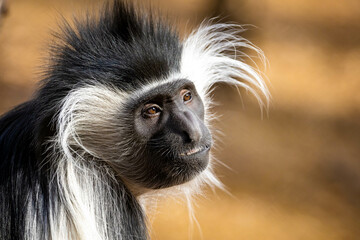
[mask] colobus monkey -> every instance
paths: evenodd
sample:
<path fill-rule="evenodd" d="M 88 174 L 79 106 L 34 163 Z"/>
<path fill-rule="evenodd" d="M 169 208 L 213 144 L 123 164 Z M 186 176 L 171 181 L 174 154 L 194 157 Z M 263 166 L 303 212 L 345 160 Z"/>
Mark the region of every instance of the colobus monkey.
<path fill-rule="evenodd" d="M 150 14 L 145 17 L 132 6 L 117 0 L 103 8 L 99 17 L 87 17 L 85 21 L 75 21 L 74 27 L 64 24 L 58 42 L 51 47 L 51 62 L 48 66 L 41 86 L 33 98 L 5 114 L 0 121 L 0 239 L 50 239 L 54 240 L 75 239 L 89 240 L 148 239 L 144 209 L 145 201 L 154 193 L 165 193 L 171 189 L 185 193 L 188 197 L 197 192 L 202 184 L 221 185 L 212 171 L 211 149 L 213 142 L 209 126 L 212 116 L 210 112 L 211 103 L 210 88 L 214 83 L 223 82 L 246 88 L 257 97 L 261 105 L 267 103 L 269 94 L 260 74 L 241 60 L 246 57 L 238 48 L 249 48 L 261 54 L 260 50 L 238 35 L 242 28 L 231 24 L 203 24 L 184 40 L 180 40 L 175 31 Z"/>

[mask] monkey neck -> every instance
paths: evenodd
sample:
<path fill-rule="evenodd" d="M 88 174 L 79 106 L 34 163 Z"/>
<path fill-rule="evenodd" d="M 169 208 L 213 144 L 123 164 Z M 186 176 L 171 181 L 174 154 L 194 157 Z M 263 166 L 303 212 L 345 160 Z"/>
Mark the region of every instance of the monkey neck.
<path fill-rule="evenodd" d="M 119 180 L 124 183 L 127 188 L 131 193 L 131 194 L 137 198 L 138 198 L 142 195 L 147 193 L 151 191 L 152 190 L 141 186 L 138 184 L 134 183 L 130 181 L 125 178 L 121 177 L 119 177 Z"/>

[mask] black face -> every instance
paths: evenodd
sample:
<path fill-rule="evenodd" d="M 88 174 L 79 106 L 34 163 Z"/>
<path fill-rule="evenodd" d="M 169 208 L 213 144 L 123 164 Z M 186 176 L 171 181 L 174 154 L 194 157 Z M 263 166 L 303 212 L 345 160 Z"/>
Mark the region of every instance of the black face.
<path fill-rule="evenodd" d="M 195 86 L 189 80 L 178 80 L 171 83 L 167 83 L 152 89 L 142 95 L 139 99 L 130 101 L 134 104 L 133 111 L 133 123 L 135 139 L 138 145 L 133 157 L 130 161 L 134 161 L 130 165 L 135 168 L 124 173 L 125 177 L 129 180 L 144 187 L 151 188 L 160 188 L 167 187 L 183 183 L 193 178 L 207 167 L 209 159 L 209 151 L 212 144 L 212 140 L 210 132 L 204 123 L 204 107 L 201 99 L 196 91 Z"/>

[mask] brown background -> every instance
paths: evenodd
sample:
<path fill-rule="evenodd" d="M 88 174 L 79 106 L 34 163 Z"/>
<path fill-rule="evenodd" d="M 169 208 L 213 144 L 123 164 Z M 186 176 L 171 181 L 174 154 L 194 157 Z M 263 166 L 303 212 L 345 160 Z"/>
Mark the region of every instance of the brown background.
<path fill-rule="evenodd" d="M 174 22 L 178 25 L 181 33 L 187 32 L 204 18 L 219 15 L 224 16 L 223 20 L 256 25 L 244 35 L 263 49 L 269 61 L 266 73 L 273 98 L 268 116 L 261 119 L 260 111 L 252 96 L 242 91 L 243 104 L 234 89 L 223 85 L 214 92 L 219 105 L 216 109 L 221 117 L 216 126 L 223 131 L 224 135 L 215 155 L 231 169 L 219 166 L 218 174 L 232 195 L 227 194 L 219 190 L 214 193 L 209 192 L 197 201 L 196 214 L 204 239 L 285 240 L 310 239 L 359 239 L 360 229 L 360 33 L 360 0 L 303 0 L 291 1 L 269 0 L 212 0 L 158 0 L 150 2 L 154 8 L 160 8 Z M 40 67 L 46 57 L 46 47 L 50 39 L 50 30 L 54 30 L 61 19 L 60 14 L 66 18 L 83 13 L 85 9 L 98 7 L 99 2 L 87 0 L 9 0 L 9 13 L 0 20 L 0 114 L 5 112 L 30 97 L 39 79 Z M 187 212 L 184 203 L 178 200 L 166 200 L 159 202 L 158 213 L 150 215 L 153 239 L 190 239 L 201 239 L 200 230 L 195 225 L 191 235 Z"/>

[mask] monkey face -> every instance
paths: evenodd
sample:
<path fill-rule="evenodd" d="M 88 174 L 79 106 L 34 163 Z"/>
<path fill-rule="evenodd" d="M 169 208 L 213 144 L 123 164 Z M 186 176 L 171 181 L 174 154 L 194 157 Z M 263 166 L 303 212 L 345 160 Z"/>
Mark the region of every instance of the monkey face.
<path fill-rule="evenodd" d="M 133 123 L 134 131 L 132 135 L 138 146 L 136 153 L 128 160 L 134 163 L 126 166 L 127 170 L 122 175 L 129 180 L 148 188 L 159 188 L 168 187 L 186 182 L 190 180 L 206 169 L 209 161 L 209 153 L 212 143 L 212 138 L 210 132 L 204 122 L 204 105 L 192 82 L 182 79 L 163 84 L 149 89 L 141 93 L 141 97 L 132 99 L 129 103 L 129 109 L 132 109 Z M 129 171 L 129 165 L 135 168 Z"/>

